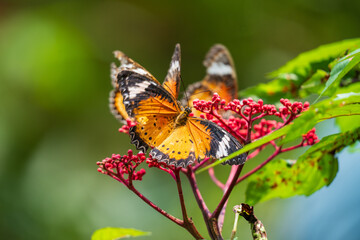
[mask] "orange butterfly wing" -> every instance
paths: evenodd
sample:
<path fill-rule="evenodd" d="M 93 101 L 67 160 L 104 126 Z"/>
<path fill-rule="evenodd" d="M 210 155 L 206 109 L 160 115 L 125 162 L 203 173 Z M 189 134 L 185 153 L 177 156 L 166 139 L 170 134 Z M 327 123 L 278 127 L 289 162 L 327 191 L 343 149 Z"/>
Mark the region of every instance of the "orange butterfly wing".
<path fill-rule="evenodd" d="M 144 68 L 121 52 L 116 52 L 115 54 L 121 62 L 121 66 L 115 70 L 116 78 L 113 78 L 113 84 L 116 88 L 117 98 L 114 98 L 118 104 L 117 105 L 118 114 L 124 118 L 127 116 L 137 122 L 136 126 L 131 128 L 129 132 L 131 138 L 131 142 L 139 149 L 145 152 L 149 147 L 153 147 L 164 140 L 174 128 L 174 122 L 177 116 L 180 112 L 180 108 L 172 95 Z M 125 108 L 125 113 L 122 112 Z"/>
<path fill-rule="evenodd" d="M 186 94 L 188 97 L 188 105 L 192 107 L 192 104 L 195 99 L 199 99 L 207 101 L 211 100 L 214 93 L 218 93 L 222 99 L 225 99 L 228 103 L 232 100 L 237 98 L 237 79 L 232 58 L 229 52 L 226 47 L 220 44 L 215 44 L 209 51 L 206 56 L 204 61 L 204 65 L 207 69 L 207 73 L 204 79 L 200 82 L 195 83 L 191 85 L 187 88 Z"/>
<path fill-rule="evenodd" d="M 110 93 L 109 100 L 109 104 L 110 110 L 117 120 L 125 124 L 127 122 L 123 120 L 125 120 L 130 118 L 126 111 L 123 101 L 123 97 L 118 85 L 118 81 L 117 77 L 121 71 L 133 71 L 134 73 L 138 73 L 146 77 L 159 84 L 160 84 L 146 69 L 118 50 L 114 52 L 116 58 L 118 58 L 121 63 L 120 67 L 118 67 L 114 64 L 111 65 L 111 74 L 112 84 L 114 88 Z M 175 48 L 167 75 L 164 81 L 163 86 L 176 100 L 179 94 L 180 80 L 180 65 L 181 63 L 180 46 L 178 43 Z"/>

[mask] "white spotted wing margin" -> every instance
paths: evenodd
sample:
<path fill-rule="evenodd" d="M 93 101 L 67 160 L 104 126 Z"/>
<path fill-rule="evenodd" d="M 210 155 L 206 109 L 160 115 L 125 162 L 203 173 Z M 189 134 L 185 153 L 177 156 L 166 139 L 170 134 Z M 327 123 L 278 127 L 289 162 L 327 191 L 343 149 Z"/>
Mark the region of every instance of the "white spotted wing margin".
<path fill-rule="evenodd" d="M 176 167 L 180 167 L 185 168 L 193 163 L 195 158 L 195 153 L 191 151 L 188 157 L 183 159 L 177 160 L 174 158 L 170 158 L 170 156 L 168 155 L 156 148 L 155 148 L 150 151 L 150 155 L 151 155 L 153 159 L 155 159 L 159 162 L 163 162 L 167 164 L 168 165 L 173 165 Z"/>

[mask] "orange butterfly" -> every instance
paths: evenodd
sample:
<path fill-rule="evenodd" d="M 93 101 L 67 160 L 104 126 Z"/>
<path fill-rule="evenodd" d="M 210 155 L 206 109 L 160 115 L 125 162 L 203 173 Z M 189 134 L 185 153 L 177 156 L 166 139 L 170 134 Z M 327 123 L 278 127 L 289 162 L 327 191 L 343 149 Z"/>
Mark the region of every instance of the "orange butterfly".
<path fill-rule="evenodd" d="M 214 93 L 218 93 L 221 99 L 225 99 L 226 103 L 238 98 L 237 93 L 237 80 L 236 73 L 231 55 L 230 54 L 226 47 L 220 44 L 215 44 L 207 53 L 203 63 L 206 68 L 206 75 L 202 81 L 189 85 L 186 91 L 185 96 L 189 96 L 187 101 L 185 97 L 181 100 L 184 105 L 187 104 L 191 107 L 194 100 L 199 99 L 207 101 L 211 100 Z"/>
<path fill-rule="evenodd" d="M 115 55 L 121 63 L 120 67 L 112 66 L 112 82 L 115 89 L 111 92 L 110 99 L 110 107 L 115 116 L 119 119 L 132 119 L 138 124 L 128 130 L 131 138 L 131 143 L 135 144 L 136 148 L 145 152 L 149 147 L 152 148 L 150 155 L 159 162 L 163 162 L 178 167 L 185 167 L 192 163 L 196 160 L 200 160 L 206 157 L 212 157 L 218 159 L 229 155 L 242 147 L 240 143 L 230 134 L 221 127 L 210 121 L 196 117 L 190 117 L 191 108 L 182 106 L 177 100 L 179 92 L 180 78 L 180 45 L 177 43 L 172 59 L 168 73 L 162 86 L 145 68 L 144 68 L 121 52 L 116 50 Z M 246 160 L 246 155 L 243 154 L 227 161 L 226 163 L 231 165 L 236 164 L 243 164 Z"/>

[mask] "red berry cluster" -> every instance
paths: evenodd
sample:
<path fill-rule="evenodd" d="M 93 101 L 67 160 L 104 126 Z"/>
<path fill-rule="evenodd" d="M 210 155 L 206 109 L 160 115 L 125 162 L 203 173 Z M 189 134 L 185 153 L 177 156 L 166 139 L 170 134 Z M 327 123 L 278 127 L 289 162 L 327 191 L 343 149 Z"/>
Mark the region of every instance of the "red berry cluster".
<path fill-rule="evenodd" d="M 214 115 L 214 110 L 222 109 L 226 111 L 230 110 L 240 115 L 247 120 L 250 115 L 261 114 L 261 117 L 267 115 L 274 115 L 280 117 L 286 117 L 290 114 L 298 114 L 305 110 L 309 107 L 308 101 L 303 104 L 300 102 L 296 102 L 292 103 L 287 99 L 281 99 L 280 103 L 284 106 L 277 109 L 275 105 L 267 104 L 263 105 L 263 100 L 261 99 L 256 102 L 251 98 L 241 100 L 235 99 L 227 104 L 226 104 L 225 100 L 221 100 L 219 94 L 215 93 L 211 101 L 197 100 L 199 99 L 194 100 L 193 103 L 194 108 L 206 114 Z"/>
<path fill-rule="evenodd" d="M 319 141 L 318 137 L 315 132 L 315 128 L 312 129 L 307 133 L 302 136 L 303 138 L 304 144 L 303 144 L 304 146 L 308 145 L 312 145 L 318 142 Z"/>
<path fill-rule="evenodd" d="M 171 165 L 168 165 L 164 162 L 158 162 L 155 158 L 154 160 L 150 154 L 149 156 L 146 160 L 146 163 L 150 169 L 151 168 L 154 167 L 159 169 L 168 173 L 174 177 L 174 176 L 173 172 L 175 171 L 175 167 Z"/>
<path fill-rule="evenodd" d="M 129 129 L 134 126 L 136 126 L 136 122 L 134 122 L 130 119 L 126 119 L 126 124 L 124 124 L 120 129 L 119 127 L 119 132 L 128 134 L 129 133 Z"/>
<path fill-rule="evenodd" d="M 246 116 L 258 114 L 262 114 L 261 113 L 269 115 L 277 115 L 277 110 L 275 106 L 276 105 L 263 104 L 263 100 L 259 99 L 256 103 L 252 98 L 246 98 L 248 99 L 243 99 L 242 101 L 235 99 L 228 104 L 224 109 L 226 110 L 230 110 L 240 115 L 244 115 Z"/>
<path fill-rule="evenodd" d="M 193 105 L 196 110 L 206 113 L 210 113 L 213 109 L 220 110 L 218 109 L 223 109 L 226 104 L 226 102 L 225 100 L 221 100 L 220 96 L 216 93 L 214 93 L 214 94 L 211 101 L 208 101 L 196 99 L 193 101 Z"/>
<path fill-rule="evenodd" d="M 128 150 L 128 155 L 124 155 L 122 156 L 118 154 L 113 154 L 111 158 L 106 158 L 100 162 L 97 162 L 98 167 L 98 172 L 105 174 L 115 175 L 121 179 L 119 180 L 126 181 L 123 183 L 127 184 L 129 179 L 132 180 L 142 180 L 143 175 L 146 173 L 145 169 L 140 169 L 139 171 L 135 171 L 140 164 L 146 160 L 145 153 L 139 153 L 134 155 L 132 150 Z"/>
<path fill-rule="evenodd" d="M 309 102 L 304 103 L 298 102 L 291 103 L 289 99 L 281 99 L 280 102 L 282 106 L 278 108 L 274 105 L 270 104 L 264 104 L 262 99 L 255 101 L 251 98 L 247 98 L 242 100 L 235 99 L 227 104 L 226 104 L 225 100 L 221 100 L 220 96 L 215 93 L 211 101 L 197 100 L 193 101 L 194 108 L 203 113 L 199 116 L 210 120 L 232 133 L 236 137 L 241 140 L 249 139 L 248 134 L 251 134 L 250 139 L 253 140 L 264 136 L 290 122 L 298 116 L 302 112 L 309 108 Z M 270 115 L 278 117 L 282 120 L 279 121 L 271 120 L 267 120 L 263 117 L 270 116 Z M 224 113 L 226 111 L 230 111 L 236 113 L 227 118 L 222 117 L 230 114 Z M 248 125 L 252 126 L 252 131 L 248 132 Z M 258 124 L 254 124 L 255 121 L 261 118 L 261 120 Z M 314 143 L 316 141 L 309 140 L 307 144 Z M 316 137 L 314 132 L 314 137 Z"/>
<path fill-rule="evenodd" d="M 251 137 L 252 140 L 260 138 L 268 134 L 274 130 L 274 129 L 278 128 L 283 125 L 283 123 L 272 120 L 261 119 L 261 121 L 253 126 L 254 132 Z"/>
<path fill-rule="evenodd" d="M 287 99 L 282 99 L 284 98 L 280 99 L 280 103 L 285 107 L 280 107 L 279 110 L 283 115 L 287 115 L 292 113 L 294 114 L 298 114 L 302 112 L 308 108 L 309 106 L 309 102 L 305 102 L 304 104 L 300 102 L 296 102 L 292 103 Z"/>

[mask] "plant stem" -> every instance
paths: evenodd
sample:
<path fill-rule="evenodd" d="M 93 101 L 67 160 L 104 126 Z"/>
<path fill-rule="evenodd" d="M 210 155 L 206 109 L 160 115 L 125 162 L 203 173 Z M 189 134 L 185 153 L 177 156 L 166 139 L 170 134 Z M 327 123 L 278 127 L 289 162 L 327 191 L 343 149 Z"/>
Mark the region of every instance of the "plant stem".
<path fill-rule="evenodd" d="M 260 220 L 258 220 L 254 214 L 253 207 L 243 203 L 240 205 L 238 205 L 234 207 L 235 212 L 239 214 L 240 216 L 244 217 L 244 219 L 250 223 L 250 227 L 252 232 L 252 236 L 254 240 L 267 240 L 267 234 L 265 228 L 263 224 Z"/>
<path fill-rule="evenodd" d="M 281 147 L 279 147 L 269 158 L 262 163 L 260 164 L 252 170 L 247 173 L 241 177 L 236 181 L 236 185 L 237 184 L 244 180 L 259 170 L 263 167 L 274 158 L 280 153 L 281 153 Z"/>
<path fill-rule="evenodd" d="M 184 199 L 183 194 L 181 183 L 181 179 L 179 174 L 180 168 L 178 168 L 174 170 L 175 178 L 177 185 L 178 192 L 179 196 L 180 202 L 183 218 L 183 227 L 187 229 L 190 234 L 196 239 L 203 239 L 203 238 L 197 230 L 192 220 L 188 218 Z"/>
<path fill-rule="evenodd" d="M 232 180 L 236 172 L 236 166 L 232 166 L 231 169 L 231 170 L 226 183 L 222 189 L 224 195 L 225 193 L 229 187 L 230 183 L 231 185 L 231 180 Z M 218 225 L 221 233 L 222 229 L 225 216 L 225 214 L 227 203 L 229 201 L 226 201 L 222 209 L 221 208 L 220 214 L 218 220 Z"/>
<path fill-rule="evenodd" d="M 204 201 L 201 194 L 196 182 L 195 174 L 191 166 L 188 166 L 187 170 L 186 175 L 187 176 L 191 187 L 193 191 L 194 196 L 201 211 L 209 234 L 212 240 L 213 239 L 218 239 L 214 237 L 214 233 L 213 226 L 210 221 L 210 218 L 211 214 Z"/>
<path fill-rule="evenodd" d="M 137 196 L 154 209 L 161 214 L 172 221 L 180 226 L 183 226 L 184 222 L 181 220 L 171 215 L 164 210 L 159 207 L 148 199 L 143 195 L 136 189 L 133 187 L 129 187 L 129 191 L 130 190 L 136 194 Z"/>
<path fill-rule="evenodd" d="M 127 182 L 121 175 L 122 174 L 117 174 L 113 172 L 108 172 L 108 175 L 112 177 L 114 179 L 124 184 L 127 188 L 133 192 L 141 199 L 150 206 L 158 212 L 167 218 L 175 223 L 180 226 L 183 226 L 184 223 L 185 222 L 175 217 L 168 213 L 164 210 L 159 207 L 148 199 L 136 189 L 135 188 L 132 184 L 131 187 Z"/>
<path fill-rule="evenodd" d="M 234 167 L 236 169 L 233 177 L 231 180 L 228 188 L 225 192 L 220 202 L 214 211 L 211 215 L 211 218 L 218 219 L 219 216 L 221 211 L 229 197 L 229 196 L 237 182 L 237 180 L 242 170 L 244 165 L 238 165 Z"/>
<path fill-rule="evenodd" d="M 234 240 L 236 235 L 238 222 L 239 214 L 236 210 L 235 212 L 235 218 L 233 228 L 231 233 L 230 240 Z"/>
<path fill-rule="evenodd" d="M 219 188 L 223 190 L 225 187 L 225 186 L 221 181 L 216 178 L 214 168 L 209 168 L 208 171 L 208 173 L 211 179 Z"/>

